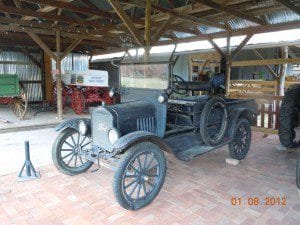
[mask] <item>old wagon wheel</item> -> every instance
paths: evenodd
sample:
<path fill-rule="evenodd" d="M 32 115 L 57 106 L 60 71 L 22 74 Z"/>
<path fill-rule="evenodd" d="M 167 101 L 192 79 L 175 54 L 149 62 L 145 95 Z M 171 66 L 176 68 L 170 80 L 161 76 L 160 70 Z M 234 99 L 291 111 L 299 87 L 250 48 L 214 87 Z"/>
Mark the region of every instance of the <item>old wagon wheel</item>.
<path fill-rule="evenodd" d="M 27 111 L 28 105 L 28 99 L 25 90 L 24 86 L 21 83 L 20 85 L 20 92 L 19 96 L 15 97 L 13 97 L 11 102 L 10 105 L 11 109 L 16 116 L 20 119 L 23 119 L 25 116 Z"/>
<path fill-rule="evenodd" d="M 75 90 L 71 93 L 71 106 L 72 108 L 76 114 L 82 114 L 84 112 L 85 108 L 85 99 L 83 94 L 81 90 L 77 89 Z"/>

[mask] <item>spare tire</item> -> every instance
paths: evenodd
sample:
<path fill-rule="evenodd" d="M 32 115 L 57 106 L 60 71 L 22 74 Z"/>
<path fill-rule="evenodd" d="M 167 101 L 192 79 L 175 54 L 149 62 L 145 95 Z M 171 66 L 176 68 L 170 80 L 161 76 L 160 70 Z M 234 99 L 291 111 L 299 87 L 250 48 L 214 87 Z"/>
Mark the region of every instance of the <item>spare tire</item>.
<path fill-rule="evenodd" d="M 226 107 L 226 103 L 223 98 L 218 97 L 214 97 L 209 100 L 208 101 L 205 105 L 202 111 L 200 119 L 200 133 L 204 143 L 210 146 L 216 146 L 220 144 L 222 142 L 228 127 L 228 115 Z"/>
<path fill-rule="evenodd" d="M 297 125 L 297 112 L 299 109 L 300 89 L 300 85 L 294 85 L 289 88 L 286 92 L 284 98 L 283 98 L 280 110 L 280 118 L 279 123 L 280 121 L 279 132 L 279 138 L 282 145 L 286 147 L 294 147 L 295 143 L 294 144 L 294 140 L 296 136 L 295 130 L 294 130 Z"/>

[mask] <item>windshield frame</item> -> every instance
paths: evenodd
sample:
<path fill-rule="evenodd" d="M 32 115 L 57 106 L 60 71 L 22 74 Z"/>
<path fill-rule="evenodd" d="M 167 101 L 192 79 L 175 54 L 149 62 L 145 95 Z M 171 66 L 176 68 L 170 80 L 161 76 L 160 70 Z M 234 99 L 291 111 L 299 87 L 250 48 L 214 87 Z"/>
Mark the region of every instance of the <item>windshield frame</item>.
<path fill-rule="evenodd" d="M 163 61 L 159 62 L 139 62 L 121 63 L 119 65 L 119 79 L 120 87 L 123 88 L 141 89 L 145 89 L 160 90 L 167 90 L 170 86 L 170 81 L 172 74 L 172 64 L 168 61 Z M 121 66 L 125 66 L 124 65 L 160 65 L 166 65 L 168 68 L 167 81 L 166 79 L 167 84 L 165 88 L 144 87 L 136 87 L 126 86 L 122 84 Z"/>

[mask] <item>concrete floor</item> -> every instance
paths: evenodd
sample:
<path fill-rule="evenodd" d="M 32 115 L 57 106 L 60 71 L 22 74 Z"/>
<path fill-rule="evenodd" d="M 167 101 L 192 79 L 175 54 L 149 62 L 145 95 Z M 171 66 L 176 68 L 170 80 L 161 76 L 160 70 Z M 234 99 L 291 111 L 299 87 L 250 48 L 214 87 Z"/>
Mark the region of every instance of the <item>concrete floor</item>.
<path fill-rule="evenodd" d="M 102 167 L 100 171 L 96 173 L 89 172 L 72 177 L 61 174 L 54 167 L 49 159 L 52 141 L 56 134 L 50 129 L 35 131 L 0 135 L 1 140 L 6 139 L 6 144 L 2 143 L 0 152 L 1 168 L 4 162 L 7 167 L 19 169 L 22 163 L 23 151 L 23 140 L 30 138 L 32 145 L 32 160 L 37 169 L 41 171 L 42 179 L 20 183 L 16 182 L 17 172 L 0 177 L 0 225 L 7 225 L 13 224 L 22 225 L 48 224 L 59 225 L 93 224 L 97 225 L 108 224 L 165 224 L 169 225 L 188 224 L 200 225 L 205 224 L 260 224 L 299 224 L 300 218 L 300 198 L 295 183 L 295 173 L 296 159 L 300 157 L 299 151 L 289 153 L 275 150 L 278 143 L 278 137 L 273 135 L 263 138 L 263 133 L 253 132 L 253 139 L 250 151 L 246 159 L 236 166 L 226 164 L 225 159 L 229 156 L 227 147 L 203 155 L 190 162 L 183 162 L 178 160 L 172 155 L 166 153 L 168 169 L 165 183 L 160 193 L 153 203 L 141 210 L 134 212 L 124 210 L 115 201 L 112 190 L 112 184 L 113 172 Z M 266 197 L 273 197 L 286 198 L 286 205 L 265 205 Z M 242 204 L 235 206 L 231 204 L 231 197 L 242 197 Z M 249 205 L 248 200 L 256 197 L 260 199 L 260 205 Z M 12 157 L 18 153 L 18 161 Z"/>
<path fill-rule="evenodd" d="M 28 110 L 24 119 L 20 120 L 16 117 L 10 109 L 6 106 L 1 105 L 0 108 L 0 119 L 4 119 L 10 122 L 8 123 L 4 123 L 0 121 L 0 133 L 8 132 L 13 131 L 17 131 L 18 129 L 22 130 L 26 130 L 26 128 L 31 129 L 32 127 L 44 125 L 42 126 L 48 126 L 46 125 L 53 126 L 59 123 L 56 111 L 53 111 L 41 112 L 35 115 L 34 115 L 37 110 L 32 108 Z M 78 115 L 74 113 L 72 109 L 67 107 L 63 116 L 65 120 L 77 117 L 89 117 L 89 115 L 87 114 Z"/>

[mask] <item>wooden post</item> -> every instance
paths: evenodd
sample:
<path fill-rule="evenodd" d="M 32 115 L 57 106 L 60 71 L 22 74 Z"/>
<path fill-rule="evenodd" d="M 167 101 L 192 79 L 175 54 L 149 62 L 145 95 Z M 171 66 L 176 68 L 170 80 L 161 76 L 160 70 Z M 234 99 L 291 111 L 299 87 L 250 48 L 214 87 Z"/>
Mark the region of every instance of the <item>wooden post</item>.
<path fill-rule="evenodd" d="M 227 44 L 226 61 L 226 67 L 225 82 L 225 86 L 226 94 L 227 98 L 229 96 L 230 82 L 231 66 L 231 54 L 230 37 L 230 33 L 228 33 L 227 40 Z"/>
<path fill-rule="evenodd" d="M 52 96 L 53 88 L 53 84 L 51 72 L 51 60 L 50 56 L 46 53 L 44 51 L 44 62 L 45 80 L 45 99 L 50 102 L 54 101 L 53 100 L 53 94 Z"/>
<path fill-rule="evenodd" d="M 282 96 L 284 95 L 284 87 L 287 67 L 287 63 L 283 63 L 285 64 L 281 64 L 280 69 L 279 76 L 277 80 L 278 83 L 277 88 L 277 95 Z M 288 47 L 286 46 L 282 47 L 281 48 L 281 58 L 283 59 L 287 59 L 288 57 Z"/>
<path fill-rule="evenodd" d="M 57 72 L 56 76 L 57 92 L 57 107 L 58 119 L 61 120 L 63 119 L 63 115 L 62 98 L 62 89 L 61 72 L 61 59 L 60 55 L 61 51 L 61 42 L 60 31 L 56 31 L 56 47 L 57 53 L 56 68 Z"/>
<path fill-rule="evenodd" d="M 144 36 L 146 46 L 145 49 L 145 61 L 147 61 L 148 63 L 150 56 L 150 48 L 151 42 L 150 35 L 151 29 L 150 31 L 151 25 L 151 0 L 147 0 L 146 2 L 145 17 L 145 38 Z"/>

